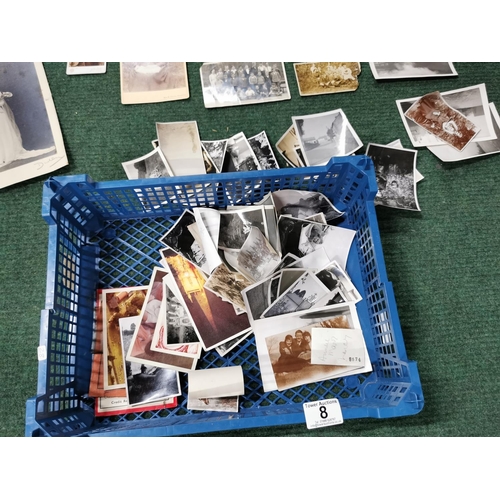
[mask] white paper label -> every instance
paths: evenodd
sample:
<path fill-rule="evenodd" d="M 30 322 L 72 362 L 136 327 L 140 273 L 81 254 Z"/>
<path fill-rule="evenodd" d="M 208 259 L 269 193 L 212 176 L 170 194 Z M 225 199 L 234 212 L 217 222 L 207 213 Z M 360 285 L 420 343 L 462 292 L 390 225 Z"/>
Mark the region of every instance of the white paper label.
<path fill-rule="evenodd" d="M 312 328 L 311 333 L 311 364 L 346 366 L 362 367 L 365 362 L 365 345 L 362 330 L 358 329 L 324 328 Z"/>
<path fill-rule="evenodd" d="M 47 353 L 46 346 L 42 345 L 40 345 L 39 347 L 38 345 L 37 351 L 38 361 L 42 361 L 47 359 Z"/>
<path fill-rule="evenodd" d="M 326 399 L 328 400 L 317 401 L 303 404 L 303 406 L 307 428 L 311 429 L 342 424 L 343 420 L 342 412 L 339 401 L 336 399 Z"/>

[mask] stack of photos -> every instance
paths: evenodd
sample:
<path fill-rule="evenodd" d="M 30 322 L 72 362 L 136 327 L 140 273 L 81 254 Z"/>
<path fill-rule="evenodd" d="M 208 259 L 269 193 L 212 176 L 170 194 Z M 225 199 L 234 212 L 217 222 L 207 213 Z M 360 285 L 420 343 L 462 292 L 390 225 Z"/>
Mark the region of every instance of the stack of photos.
<path fill-rule="evenodd" d="M 204 63 L 200 68 L 200 75 L 203 92 L 204 106 L 209 108 L 244 105 L 278 101 L 291 99 L 284 62 L 254 62 L 250 63 L 240 62 L 217 62 L 215 63 Z"/>
<path fill-rule="evenodd" d="M 435 92 L 421 97 L 397 100 L 396 104 L 410 139 L 414 147 L 441 147 L 445 158 L 450 149 L 456 152 L 450 155 L 454 158 L 461 155 L 473 143 L 483 143 L 489 141 L 495 141 L 497 137 L 488 98 L 485 83 L 464 88 L 445 92 Z M 463 156 L 470 157 L 470 153 L 466 152 Z M 483 154 L 480 149 L 478 154 Z"/>
<path fill-rule="evenodd" d="M 55 107 L 42 63 L 18 62 L 2 62 L 0 66 L 0 189 L 32 178 L 47 174 L 68 165 L 64 143 Z"/>
<path fill-rule="evenodd" d="M 121 99 L 122 104 L 134 104 L 162 102 L 185 99 L 189 99 L 189 91 L 186 62 L 121 62 L 120 67 Z"/>
<path fill-rule="evenodd" d="M 294 68 L 300 95 L 304 96 L 325 94 L 354 91 L 358 88 L 359 84 L 357 76 L 361 73 L 361 66 L 359 62 L 310 62 L 308 63 L 294 63 Z"/>
<path fill-rule="evenodd" d="M 375 79 L 380 80 L 408 79 L 421 78 L 450 77 L 458 75 L 456 70 L 451 62 L 369 62 L 370 68 Z"/>
<path fill-rule="evenodd" d="M 417 196 L 417 191 L 416 187 L 417 183 L 416 171 L 417 151 L 415 150 L 387 146 L 370 143 L 367 147 L 365 154 L 371 158 L 374 164 L 378 188 L 378 192 L 374 200 L 375 204 L 393 208 L 420 211 Z"/>

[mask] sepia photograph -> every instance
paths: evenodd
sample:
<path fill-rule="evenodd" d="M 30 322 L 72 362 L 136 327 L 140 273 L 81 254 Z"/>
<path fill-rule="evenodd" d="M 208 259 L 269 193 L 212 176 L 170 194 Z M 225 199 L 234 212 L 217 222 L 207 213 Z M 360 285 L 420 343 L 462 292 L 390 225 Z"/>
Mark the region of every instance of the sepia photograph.
<path fill-rule="evenodd" d="M 354 91 L 359 87 L 358 76 L 361 71 L 361 66 L 359 62 L 312 62 L 307 63 L 294 63 L 294 68 L 300 95 L 304 96 L 325 94 Z"/>
<path fill-rule="evenodd" d="M 297 136 L 296 130 L 293 124 L 283 135 L 276 144 L 276 149 L 282 156 L 290 167 L 296 168 L 306 166 L 305 161 L 298 152 L 301 148 L 299 140 Z"/>
<path fill-rule="evenodd" d="M 374 200 L 375 204 L 395 208 L 420 211 L 416 191 L 415 170 L 417 155 L 417 151 L 408 149 L 393 148 L 385 146 L 370 143 L 367 148 L 366 155 L 370 157 L 374 163 L 377 183 L 378 187 L 378 192 Z"/>
<path fill-rule="evenodd" d="M 97 74 L 101 74 L 106 72 L 106 62 L 67 62 L 66 75 Z"/>
<path fill-rule="evenodd" d="M 269 140 L 265 131 L 264 131 L 248 139 L 248 141 L 257 159 L 262 170 L 277 169 L 279 168 L 279 166 L 271 146 Z"/>
<path fill-rule="evenodd" d="M 464 116 L 452 108 L 444 101 L 439 92 L 435 92 L 424 95 L 419 99 L 406 111 L 405 116 L 410 119 L 429 132 L 461 152 L 479 131 L 475 124 L 473 123 Z"/>
<path fill-rule="evenodd" d="M 494 140 L 496 137 L 493 126 L 487 93 L 485 83 L 478 85 L 440 93 L 446 104 L 464 116 L 473 123 L 477 127 L 479 131 L 472 140 L 472 142 L 477 142 L 485 140 Z M 416 123 L 404 115 L 410 108 L 420 97 L 398 100 L 396 102 L 402 120 L 409 137 L 414 147 L 441 145 L 447 144 L 445 142 Z"/>
<path fill-rule="evenodd" d="M 281 259 L 259 228 L 255 227 L 251 227 L 251 229 L 244 244 L 240 250 L 237 258 L 238 270 L 253 282 L 257 282 L 272 273 L 280 263 Z"/>
<path fill-rule="evenodd" d="M 261 318 L 267 318 L 273 316 L 288 314 L 295 312 L 309 309 L 330 291 L 313 273 L 306 272 L 280 296 L 277 299 L 269 308 L 262 313 Z"/>
<path fill-rule="evenodd" d="M 244 105 L 287 100 L 291 98 L 286 75 L 285 67 L 283 62 L 217 62 L 215 63 L 203 63 L 200 69 L 200 74 L 203 94 L 204 106 L 209 108 Z"/>
<path fill-rule="evenodd" d="M 187 99 L 189 98 L 189 89 L 186 62 L 120 62 L 121 104 L 130 104 L 153 103 Z"/>
<path fill-rule="evenodd" d="M 29 179 L 50 173 L 68 165 L 64 143 L 55 107 L 42 63 L 22 62 L 1 62 L 0 67 L 0 189 Z"/>
<path fill-rule="evenodd" d="M 249 207 L 240 207 L 236 210 L 220 211 L 220 221 L 218 247 L 224 250 L 240 250 L 244 244 L 252 227 L 256 227 L 266 236 L 268 233 L 266 222 L 266 217 L 264 207 L 260 206 L 251 206 Z"/>
<path fill-rule="evenodd" d="M 226 151 L 228 139 L 212 141 L 201 141 L 202 149 L 203 147 L 211 159 L 214 165 L 218 172 L 221 172 L 223 167 Z"/>
<path fill-rule="evenodd" d="M 370 68 L 375 79 L 379 80 L 386 79 L 426 78 L 433 77 L 446 77 L 457 76 L 456 70 L 451 62 L 369 62 Z"/>
<path fill-rule="evenodd" d="M 428 149 L 443 162 L 454 162 L 494 154 L 500 152 L 500 119 L 494 103 L 490 103 L 489 107 L 491 112 L 494 129 L 497 139 L 492 140 L 469 143 L 463 150 L 459 151 L 452 147 L 446 145 L 438 146 L 428 146 Z"/>
<path fill-rule="evenodd" d="M 172 122 L 156 123 L 157 136 L 160 148 L 167 162 L 175 176 L 206 174 L 205 163 L 203 157 L 197 122 L 195 121 L 187 121 L 185 122 Z"/>
<path fill-rule="evenodd" d="M 227 140 L 227 147 L 223 165 L 222 172 L 242 172 L 260 170 L 261 167 L 253 150 L 248 140 L 243 132 L 240 132 Z"/>
<path fill-rule="evenodd" d="M 288 189 L 284 189 L 273 192 L 271 196 L 278 216 L 283 215 L 289 215 L 298 219 L 304 219 L 319 214 L 323 214 L 328 223 L 342 216 L 343 215 L 324 194 L 317 192 Z"/>
<path fill-rule="evenodd" d="M 292 118 L 305 159 L 307 166 L 315 166 L 326 165 L 331 158 L 335 156 L 347 156 L 359 149 L 363 144 L 351 125 L 344 112 L 340 109 L 327 112 L 301 116 L 296 116 Z"/>
<path fill-rule="evenodd" d="M 139 158 L 121 163 L 128 179 L 143 179 L 167 177 L 172 177 L 173 173 L 170 168 L 159 147 L 145 155 Z"/>

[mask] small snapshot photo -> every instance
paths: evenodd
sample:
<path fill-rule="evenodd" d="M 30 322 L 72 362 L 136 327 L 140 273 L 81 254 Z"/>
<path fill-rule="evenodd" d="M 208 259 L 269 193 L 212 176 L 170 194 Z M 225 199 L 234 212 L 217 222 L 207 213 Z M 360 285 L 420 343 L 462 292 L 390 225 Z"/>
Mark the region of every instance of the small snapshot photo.
<path fill-rule="evenodd" d="M 378 188 L 378 192 L 375 199 L 375 203 L 380 205 L 395 208 L 420 211 L 416 193 L 415 169 L 416 165 L 417 151 L 413 150 L 394 148 L 386 146 L 374 144 L 369 144 L 366 151 L 366 155 L 370 157 L 374 163 Z"/>
<path fill-rule="evenodd" d="M 283 135 L 276 144 L 276 148 L 285 160 L 289 166 L 293 168 L 306 166 L 305 161 L 302 153 L 299 139 L 298 139 L 295 127 L 292 125 Z"/>
<path fill-rule="evenodd" d="M 259 170 L 261 167 L 256 155 L 244 133 L 240 132 L 227 140 L 227 154 L 226 154 L 222 170 L 224 172 L 241 172 Z"/>
<path fill-rule="evenodd" d="M 315 166 L 326 165 L 331 158 L 335 156 L 347 156 L 359 149 L 363 144 L 351 125 L 342 109 L 338 109 L 329 112 L 300 116 L 292 117 L 293 121 L 305 159 L 307 166 Z"/>
<path fill-rule="evenodd" d="M 478 127 L 463 115 L 449 106 L 442 98 L 440 92 L 434 92 L 425 95 L 419 99 L 406 111 L 405 116 L 409 118 L 429 132 L 456 149 L 460 151 L 470 142 L 479 131 Z"/>
<path fill-rule="evenodd" d="M 305 96 L 344 92 L 354 91 L 359 87 L 358 76 L 361 71 L 361 66 L 359 62 L 314 62 L 310 63 L 294 63 L 294 68 L 300 95 Z"/>
<path fill-rule="evenodd" d="M 120 67 L 121 91 L 121 100 L 122 104 L 133 104 L 150 103 L 171 101 L 185 99 L 189 98 L 189 89 L 186 62 L 121 62 Z"/>
<path fill-rule="evenodd" d="M 228 139 L 222 139 L 224 140 L 205 141 L 201 141 L 202 146 L 209 156 L 218 172 L 222 170 L 223 165 L 226 152 L 227 145 Z"/>
<path fill-rule="evenodd" d="M 61 131 L 55 107 L 42 63 L 22 62 L 1 62 L 0 67 L 0 188 L 43 175 L 63 167 L 68 163 Z"/>
<path fill-rule="evenodd" d="M 173 176 L 173 173 L 159 147 L 155 149 L 155 150 L 137 159 L 122 163 L 123 167 L 128 179 L 143 179 L 167 177 Z"/>
<path fill-rule="evenodd" d="M 262 206 L 253 206 L 237 210 L 225 211 L 221 211 L 220 216 L 220 224 L 218 245 L 220 249 L 229 250 L 240 250 L 244 244 L 252 227 L 257 227 L 265 235 L 267 234 L 266 219 L 264 210 Z"/>
<path fill-rule="evenodd" d="M 205 107 L 210 108 L 270 102 L 291 99 L 285 68 L 283 62 L 218 62 L 214 63 L 204 63 L 200 69 L 200 74 L 203 91 L 203 96 Z"/>
<path fill-rule="evenodd" d="M 66 74 L 70 75 L 93 74 L 101 74 L 106 72 L 106 62 L 67 62 Z"/>
<path fill-rule="evenodd" d="M 370 68 L 375 79 L 396 79 L 417 78 L 446 77 L 457 76 L 456 70 L 451 62 L 369 62 Z"/>
<path fill-rule="evenodd" d="M 248 139 L 248 141 L 255 155 L 262 170 L 274 169 L 278 169 L 279 166 L 271 146 L 269 140 L 265 131 L 262 132 Z"/>

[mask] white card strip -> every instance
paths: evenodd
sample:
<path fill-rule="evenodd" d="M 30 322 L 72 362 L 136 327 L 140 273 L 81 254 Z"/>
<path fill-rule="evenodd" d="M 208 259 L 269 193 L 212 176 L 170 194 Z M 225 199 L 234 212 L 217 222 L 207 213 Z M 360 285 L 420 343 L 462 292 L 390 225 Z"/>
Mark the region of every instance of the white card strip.
<path fill-rule="evenodd" d="M 365 345 L 362 330 L 358 329 L 328 328 L 311 328 L 311 364 L 359 367 L 365 365 Z"/>
<path fill-rule="evenodd" d="M 238 365 L 234 366 L 191 371 L 188 375 L 188 389 L 190 398 L 196 399 L 225 397 L 243 395 L 244 393 L 244 383 L 242 367 Z"/>

